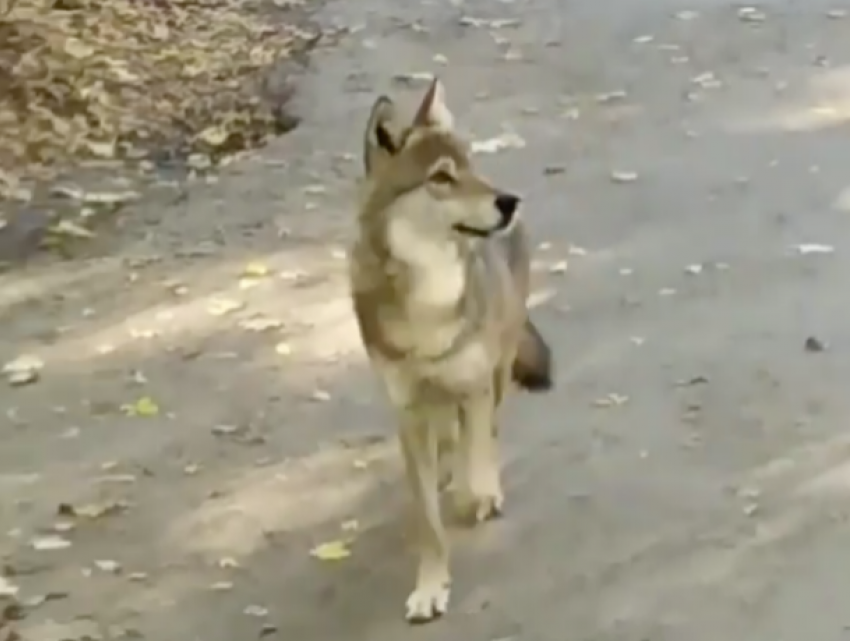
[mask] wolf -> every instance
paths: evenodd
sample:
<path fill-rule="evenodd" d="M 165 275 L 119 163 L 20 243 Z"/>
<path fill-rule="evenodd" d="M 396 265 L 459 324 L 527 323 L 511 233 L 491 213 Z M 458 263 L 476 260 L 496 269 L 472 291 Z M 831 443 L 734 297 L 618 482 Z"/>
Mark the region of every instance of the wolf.
<path fill-rule="evenodd" d="M 401 126 L 394 101 L 381 95 L 372 107 L 364 135 L 363 159 L 365 168 L 355 238 L 348 256 L 352 303 L 364 349 L 382 381 L 397 416 L 401 448 L 413 502 L 418 565 L 415 586 L 406 603 L 406 619 L 413 624 L 434 620 L 447 612 L 450 590 L 449 547 L 440 509 L 440 494 L 446 489 L 458 514 L 476 524 L 501 514 L 504 500 L 500 477 L 496 414 L 512 384 L 531 392 L 548 391 L 554 383 L 551 350 L 530 319 L 527 306 L 530 284 L 530 248 L 520 215 L 520 196 L 494 186 L 473 169 L 467 145 L 455 130 L 442 83 L 434 78 L 409 124 Z"/>

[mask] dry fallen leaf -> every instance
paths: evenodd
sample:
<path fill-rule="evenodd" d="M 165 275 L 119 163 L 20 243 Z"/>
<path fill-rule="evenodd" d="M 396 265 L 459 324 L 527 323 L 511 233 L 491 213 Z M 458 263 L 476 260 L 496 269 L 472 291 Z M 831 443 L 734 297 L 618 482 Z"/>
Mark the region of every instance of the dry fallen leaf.
<path fill-rule="evenodd" d="M 510 132 L 506 132 L 499 136 L 490 139 L 473 141 L 471 145 L 471 153 L 491 154 L 506 149 L 519 149 L 525 147 L 526 143 L 524 139 L 517 134 Z"/>
<path fill-rule="evenodd" d="M 96 568 L 101 571 L 106 573 L 115 574 L 119 573 L 121 570 L 121 565 L 117 561 L 105 559 L 103 560 L 95 560 L 93 563 Z"/>
<path fill-rule="evenodd" d="M 248 278 L 263 278 L 269 275 L 270 271 L 266 264 L 259 262 L 250 262 L 242 269 L 242 276 Z"/>
<path fill-rule="evenodd" d="M 351 551 L 348 543 L 342 540 L 338 540 L 320 544 L 312 549 L 309 553 L 315 558 L 324 561 L 337 561 L 345 559 L 351 555 Z"/>
<path fill-rule="evenodd" d="M 219 125 L 214 125 L 202 130 L 197 134 L 197 138 L 213 147 L 219 147 L 227 142 L 231 134 L 227 129 Z"/>
<path fill-rule="evenodd" d="M 153 417 L 158 415 L 160 411 L 158 404 L 149 396 L 145 396 L 138 399 L 131 404 L 122 405 L 122 409 L 127 416 L 136 417 Z"/>
<path fill-rule="evenodd" d="M 72 531 L 76 528 L 76 524 L 72 522 L 68 521 L 59 521 L 51 525 L 49 529 L 57 533 L 67 533 Z"/>
<path fill-rule="evenodd" d="M 331 396 L 326 390 L 316 389 L 311 392 L 310 396 L 311 400 L 319 402 L 326 402 L 331 400 Z"/>
<path fill-rule="evenodd" d="M 71 542 L 67 539 L 57 535 L 47 535 L 49 536 L 37 537 L 31 541 L 31 545 L 35 550 L 44 551 L 62 550 L 71 547 Z"/>
<path fill-rule="evenodd" d="M 21 605 L 31 610 L 40 606 L 50 601 L 54 601 L 64 599 L 69 596 L 67 592 L 59 591 L 55 591 L 42 594 L 33 595 L 21 600 Z"/>
<path fill-rule="evenodd" d="M 243 610 L 246 615 L 257 617 L 263 617 L 267 616 L 269 612 L 267 608 L 257 605 L 249 605 Z"/>
<path fill-rule="evenodd" d="M 309 195 L 319 195 L 323 194 L 327 192 L 327 188 L 323 185 L 319 184 L 307 185 L 303 190 L 304 194 Z"/>
<path fill-rule="evenodd" d="M 212 584 L 210 587 L 213 591 L 227 591 L 231 590 L 234 586 L 233 582 L 225 581 L 220 581 Z"/>
<path fill-rule="evenodd" d="M 638 178 L 638 173 L 631 171 L 624 171 L 616 170 L 611 173 L 611 178 L 612 182 L 617 183 L 630 183 L 635 182 Z"/>
<path fill-rule="evenodd" d="M 60 504 L 57 510 L 58 514 L 62 516 L 93 519 L 120 514 L 130 508 L 127 503 L 119 501 L 113 502 L 93 503 L 77 506 L 67 503 Z"/>
<path fill-rule="evenodd" d="M 8 382 L 14 386 L 19 386 L 28 384 L 38 380 L 40 373 L 44 366 L 43 360 L 36 356 L 32 355 L 22 355 L 4 364 L 2 371 Z"/>
<path fill-rule="evenodd" d="M 245 303 L 236 300 L 219 298 L 215 298 L 210 301 L 207 308 L 209 313 L 214 316 L 223 316 L 234 312 L 243 308 Z"/>
<path fill-rule="evenodd" d="M 96 237 L 93 232 L 70 220 L 62 220 L 50 227 L 49 231 L 56 236 L 74 238 L 90 239 Z"/>
<path fill-rule="evenodd" d="M 765 21 L 767 16 L 764 12 L 754 7 L 741 7 L 738 11 L 738 16 L 741 21 L 746 22 L 759 23 Z"/>
<path fill-rule="evenodd" d="M 602 408 L 607 407 L 617 407 L 625 404 L 630 399 L 626 396 L 624 396 L 614 393 L 610 393 L 604 397 L 595 400 L 593 404 L 596 407 Z"/>
<path fill-rule="evenodd" d="M 804 243 L 793 246 L 800 255 L 817 254 L 832 254 L 836 249 L 830 245 L 814 243 Z"/>
<path fill-rule="evenodd" d="M 11 582 L 4 576 L 0 575 L 0 597 L 12 597 L 19 593 L 19 587 Z"/>
<path fill-rule="evenodd" d="M 596 101 L 601 104 L 606 104 L 614 102 L 623 100 L 627 97 L 627 93 L 622 90 L 618 90 L 597 94 L 596 97 Z"/>
<path fill-rule="evenodd" d="M 214 435 L 221 436 L 229 436 L 233 435 L 238 434 L 245 431 L 244 427 L 232 425 L 217 425 L 212 427 L 211 431 Z"/>
<path fill-rule="evenodd" d="M 417 86 L 426 84 L 431 82 L 433 78 L 433 74 L 426 72 L 415 72 L 411 73 L 404 73 L 393 75 L 393 80 L 398 83 L 410 86 Z"/>
<path fill-rule="evenodd" d="M 283 324 L 282 320 L 267 317 L 257 316 L 239 322 L 239 326 L 243 329 L 255 332 L 264 332 L 281 328 Z"/>

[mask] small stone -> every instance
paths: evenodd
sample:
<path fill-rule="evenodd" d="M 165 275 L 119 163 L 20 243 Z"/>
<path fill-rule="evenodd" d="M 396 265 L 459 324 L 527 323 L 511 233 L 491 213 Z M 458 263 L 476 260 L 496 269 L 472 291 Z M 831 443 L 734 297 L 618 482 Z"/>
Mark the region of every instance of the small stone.
<path fill-rule="evenodd" d="M 817 338 L 813 336 L 809 336 L 805 341 L 804 345 L 805 351 L 811 353 L 815 353 L 824 352 L 826 349 L 826 345 L 822 341 Z"/>

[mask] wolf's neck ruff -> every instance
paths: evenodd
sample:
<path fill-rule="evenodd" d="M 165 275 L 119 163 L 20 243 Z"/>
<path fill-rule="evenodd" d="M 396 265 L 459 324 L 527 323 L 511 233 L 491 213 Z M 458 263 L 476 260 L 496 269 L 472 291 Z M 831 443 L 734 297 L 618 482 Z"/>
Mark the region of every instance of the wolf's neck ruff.
<path fill-rule="evenodd" d="M 446 308 L 454 309 L 464 292 L 465 282 L 465 267 L 461 251 L 461 243 L 443 228 L 437 226 L 427 220 L 427 211 L 422 218 L 406 216 L 393 217 L 391 211 L 387 231 L 387 248 L 391 257 L 401 270 L 408 273 L 407 291 L 403 293 L 408 311 L 427 315 L 431 312 L 439 312 Z"/>

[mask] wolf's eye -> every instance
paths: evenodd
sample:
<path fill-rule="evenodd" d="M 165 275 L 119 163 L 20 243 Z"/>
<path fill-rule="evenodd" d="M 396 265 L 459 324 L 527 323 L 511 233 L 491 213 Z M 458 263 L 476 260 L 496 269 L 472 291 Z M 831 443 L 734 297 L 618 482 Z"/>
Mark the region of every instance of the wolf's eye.
<path fill-rule="evenodd" d="M 445 170 L 439 170 L 430 175 L 430 180 L 435 183 L 442 185 L 448 185 L 453 184 L 455 180 L 454 176 Z"/>

